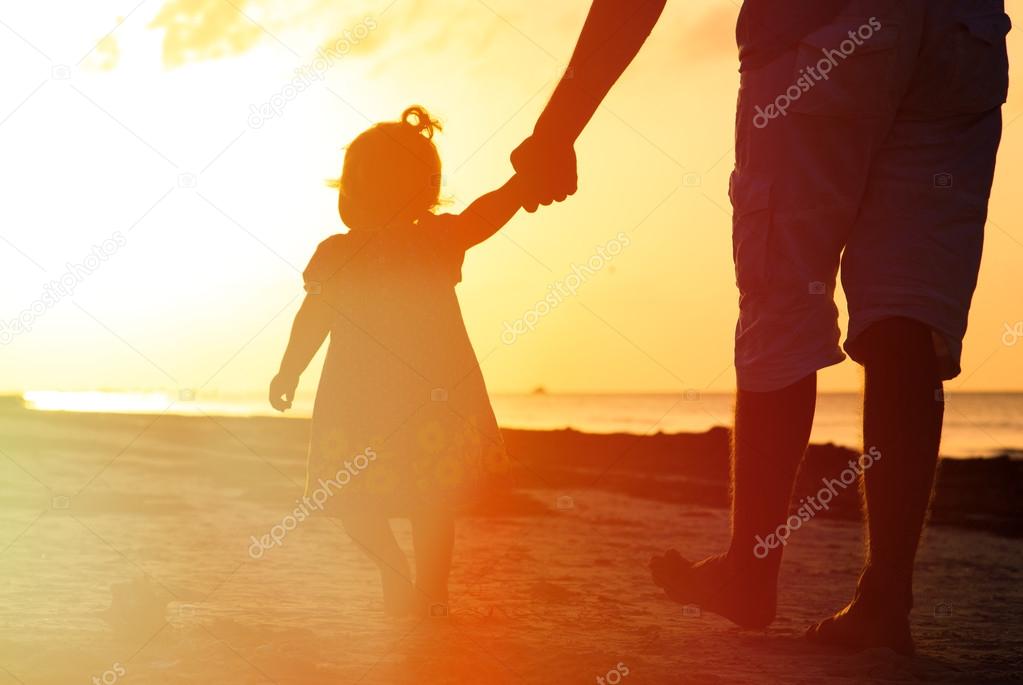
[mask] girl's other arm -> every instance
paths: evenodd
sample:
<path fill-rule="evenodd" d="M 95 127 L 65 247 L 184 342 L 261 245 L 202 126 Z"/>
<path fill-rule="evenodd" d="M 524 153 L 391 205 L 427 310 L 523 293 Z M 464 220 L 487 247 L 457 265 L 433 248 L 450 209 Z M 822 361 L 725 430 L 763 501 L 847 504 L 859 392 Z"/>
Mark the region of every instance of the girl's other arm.
<path fill-rule="evenodd" d="M 458 216 L 459 223 L 458 228 L 459 237 L 465 249 L 472 247 L 489 238 L 510 221 L 522 205 L 518 176 L 514 176 L 500 188 L 484 195 L 477 199 Z"/>
<path fill-rule="evenodd" d="M 269 400 L 272 407 L 281 412 L 291 407 L 300 376 L 325 340 L 330 330 L 331 316 L 330 309 L 322 299 L 322 295 L 307 294 L 294 320 L 289 341 L 278 373 L 271 382 L 269 392 Z"/>

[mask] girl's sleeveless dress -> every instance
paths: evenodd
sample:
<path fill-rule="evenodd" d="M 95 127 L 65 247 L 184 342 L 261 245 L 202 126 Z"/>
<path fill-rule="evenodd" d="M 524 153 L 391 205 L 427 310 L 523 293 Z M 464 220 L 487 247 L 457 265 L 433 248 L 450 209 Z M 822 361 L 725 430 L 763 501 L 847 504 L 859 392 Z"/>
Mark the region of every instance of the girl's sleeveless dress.
<path fill-rule="evenodd" d="M 464 508 L 506 478 L 508 460 L 479 366 L 465 328 L 455 291 L 465 253 L 456 237 L 457 216 L 431 214 L 416 224 L 363 237 L 336 234 L 320 244 L 303 275 L 307 292 L 321 299 L 334 315 L 327 354 L 314 406 L 305 495 L 332 513 L 372 511 L 404 517 L 424 508 Z"/>

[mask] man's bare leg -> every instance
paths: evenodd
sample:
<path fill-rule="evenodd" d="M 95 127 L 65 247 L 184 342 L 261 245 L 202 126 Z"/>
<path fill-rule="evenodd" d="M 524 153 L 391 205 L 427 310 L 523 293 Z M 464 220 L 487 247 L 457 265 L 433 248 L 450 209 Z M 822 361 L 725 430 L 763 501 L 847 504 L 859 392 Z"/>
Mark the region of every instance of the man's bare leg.
<path fill-rule="evenodd" d="M 869 539 L 867 557 L 853 601 L 834 616 L 812 626 L 806 636 L 820 642 L 854 648 L 887 647 L 903 653 L 913 653 L 908 617 L 912 604 L 912 578 L 914 561 L 931 496 L 937 464 L 943 414 L 942 385 L 929 327 L 908 319 L 890 319 L 875 324 L 864 333 L 860 342 L 865 370 L 864 419 L 864 441 L 867 449 L 876 448 L 880 456 L 862 476 Z"/>
<path fill-rule="evenodd" d="M 663 588 L 671 599 L 684 604 L 697 604 L 703 609 L 722 615 L 743 627 L 756 628 L 767 626 L 775 618 L 777 582 L 783 547 L 768 550 L 763 558 L 756 556 L 757 540 L 765 538 L 787 520 L 793 484 L 809 440 L 816 399 L 816 374 L 812 374 L 781 390 L 766 392 L 739 391 L 737 395 L 732 463 L 732 522 L 731 541 L 727 552 L 691 564 L 673 550 L 654 558 L 650 564 L 655 583 Z"/>

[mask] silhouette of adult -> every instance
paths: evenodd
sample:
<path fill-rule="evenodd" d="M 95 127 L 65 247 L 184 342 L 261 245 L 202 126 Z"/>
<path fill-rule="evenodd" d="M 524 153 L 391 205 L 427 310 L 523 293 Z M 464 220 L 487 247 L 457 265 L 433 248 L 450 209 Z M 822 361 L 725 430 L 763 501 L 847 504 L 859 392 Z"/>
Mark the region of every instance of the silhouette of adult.
<path fill-rule="evenodd" d="M 914 558 L 928 508 L 936 468 L 943 415 L 942 381 L 957 375 L 970 302 L 976 281 L 1008 78 L 1005 38 L 1011 25 L 1001 0 L 744 0 L 737 26 L 741 79 L 736 121 L 736 159 L 729 186 L 733 210 L 733 255 L 740 301 L 735 341 L 737 392 L 732 473 L 731 541 L 725 553 L 692 564 L 672 550 L 651 560 L 652 576 L 672 600 L 697 603 L 746 627 L 764 627 L 775 618 L 777 577 L 784 545 L 757 545 L 786 527 L 793 483 L 809 438 L 815 406 L 817 370 L 844 360 L 833 296 L 840 267 L 849 309 L 849 328 L 843 349 L 865 369 L 863 417 L 864 450 L 876 456 L 862 472 L 869 546 L 853 600 L 841 611 L 807 629 L 809 639 L 856 648 L 883 646 L 908 654 L 914 650 L 909 626 Z M 530 136 L 512 154 L 512 163 L 528 188 L 528 211 L 576 192 L 575 140 L 656 24 L 666 0 L 594 0 L 569 66 Z"/>

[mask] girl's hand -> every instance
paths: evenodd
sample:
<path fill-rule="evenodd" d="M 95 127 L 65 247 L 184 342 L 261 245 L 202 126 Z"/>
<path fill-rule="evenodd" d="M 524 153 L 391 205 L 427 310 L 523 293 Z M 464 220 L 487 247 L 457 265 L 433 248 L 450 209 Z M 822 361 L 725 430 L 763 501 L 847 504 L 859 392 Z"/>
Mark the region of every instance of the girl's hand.
<path fill-rule="evenodd" d="M 279 373 L 271 380 L 269 391 L 269 401 L 272 407 L 277 410 L 282 412 L 291 408 L 298 382 L 298 377 L 292 377 Z"/>

